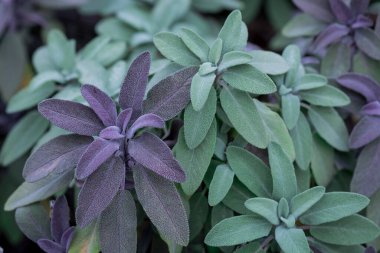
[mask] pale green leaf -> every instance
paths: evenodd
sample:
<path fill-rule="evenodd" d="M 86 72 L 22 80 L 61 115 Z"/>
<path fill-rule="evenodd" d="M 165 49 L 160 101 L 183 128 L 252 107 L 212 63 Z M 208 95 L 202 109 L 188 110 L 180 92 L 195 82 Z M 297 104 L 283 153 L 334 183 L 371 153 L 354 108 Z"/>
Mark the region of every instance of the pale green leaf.
<path fill-rule="evenodd" d="M 348 151 L 348 132 L 344 123 L 344 122 L 340 116 L 333 108 L 327 107 L 322 107 L 312 106 L 308 111 L 308 113 L 310 120 L 314 126 L 319 135 L 328 143 L 335 148 L 340 151 Z"/>
<path fill-rule="evenodd" d="M 222 52 L 223 43 L 221 39 L 219 38 L 217 38 L 212 45 L 209 52 L 208 59 L 211 62 L 215 64 L 218 64 L 220 60 Z"/>
<path fill-rule="evenodd" d="M 244 243 L 258 239 L 268 235 L 272 226 L 268 221 L 263 218 L 256 216 L 248 215 L 235 216 L 237 217 L 228 218 L 222 221 L 216 225 L 210 230 L 205 239 L 205 243 L 210 246 L 227 246 L 236 245 Z"/>
<path fill-rule="evenodd" d="M 256 105 L 250 96 L 245 92 L 240 91 L 232 88 L 224 87 L 220 95 L 220 99 L 222 107 L 227 114 L 228 118 L 239 133 L 245 139 L 250 143 L 255 146 L 261 148 L 267 147 L 269 141 L 269 137 L 263 121 L 260 115 Z"/>
<path fill-rule="evenodd" d="M 316 203 L 322 198 L 325 192 L 325 188 L 321 186 L 317 186 L 298 194 L 291 199 L 290 206 L 290 211 L 292 215 L 296 218 L 297 218 L 308 210 Z"/>
<path fill-rule="evenodd" d="M 300 113 L 301 104 L 300 101 L 299 97 L 290 93 L 287 94 L 281 97 L 281 108 L 282 116 L 286 125 L 287 125 L 287 128 L 291 130 L 292 129 L 296 126 Z"/>
<path fill-rule="evenodd" d="M 213 84 L 216 77 L 215 73 L 211 73 L 207 75 L 203 76 L 202 76 L 198 73 L 197 72 L 192 79 L 190 91 L 191 103 L 195 111 L 200 111 L 204 106 L 209 96 L 209 94 Z"/>
<path fill-rule="evenodd" d="M 269 76 L 261 72 L 252 66 L 247 64 L 237 66 L 229 68 L 224 74 L 222 78 L 230 85 L 237 89 L 249 92 L 253 94 L 270 94 L 276 92 L 276 86 L 273 81 L 269 77 Z"/>
<path fill-rule="evenodd" d="M 284 27 L 282 31 L 282 34 L 287 37 L 294 38 L 304 36 L 314 36 L 318 34 L 324 29 L 326 25 L 323 22 L 316 19 L 310 15 L 305 13 L 301 13 L 293 17 Z"/>
<path fill-rule="evenodd" d="M 212 180 L 209 189 L 208 201 L 210 206 L 214 206 L 220 203 L 224 198 L 228 192 L 232 185 L 234 177 L 234 172 L 230 169 L 228 165 L 224 164 L 222 164 L 217 166 Z"/>
<path fill-rule="evenodd" d="M 299 77 L 299 69 L 301 65 L 301 53 L 299 48 L 295 45 L 288 45 L 284 50 L 282 55 L 287 62 L 288 62 L 290 68 L 286 75 L 285 85 L 288 87 L 295 87 L 296 84 Z"/>
<path fill-rule="evenodd" d="M 299 81 L 294 89 L 298 91 L 303 90 L 308 90 L 318 88 L 327 85 L 327 81 L 328 82 L 327 78 L 321 75 L 317 74 L 304 74 L 299 80 Z"/>
<path fill-rule="evenodd" d="M 59 68 L 64 70 L 71 71 L 75 66 L 75 41 L 69 41 L 61 31 L 57 30 L 53 30 L 48 33 L 47 40 L 47 45 L 49 53 L 55 64 Z"/>
<path fill-rule="evenodd" d="M 277 75 L 286 73 L 289 69 L 289 65 L 282 56 L 279 55 L 275 53 L 268 51 L 258 50 L 254 50 L 249 52 L 249 53 L 252 57 L 252 59 L 250 63 L 248 63 L 260 71 L 267 74 L 273 75 Z"/>
<path fill-rule="evenodd" d="M 316 134 L 314 134 L 313 139 L 312 145 L 310 145 L 312 149 L 311 158 L 311 169 L 313 173 L 315 181 L 319 185 L 323 186 L 327 186 L 335 175 L 336 171 L 334 167 L 334 149 L 330 146 L 322 139 Z"/>
<path fill-rule="evenodd" d="M 221 71 L 236 66 L 248 63 L 252 60 L 252 56 L 250 54 L 240 51 L 231 51 L 224 54 L 222 59 L 218 67 L 218 70 Z"/>
<path fill-rule="evenodd" d="M 248 200 L 245 202 L 245 206 L 251 211 L 263 217 L 268 220 L 271 224 L 276 225 L 278 225 L 280 221 L 277 214 L 278 202 L 275 201 L 271 199 L 258 197 L 256 198 L 252 198 Z"/>
<path fill-rule="evenodd" d="M 180 36 L 182 40 L 185 44 L 202 62 L 206 62 L 208 58 L 210 48 L 209 48 L 208 44 L 204 41 L 200 35 L 193 31 L 189 29 L 185 28 L 183 28 L 180 33 Z"/>
<path fill-rule="evenodd" d="M 332 192 L 328 193 L 325 193 L 323 197 L 314 205 L 306 212 L 300 217 L 301 222 L 305 224 L 312 225 L 317 225 L 338 220 L 345 217 L 349 216 L 358 212 L 365 208 L 369 203 L 369 199 L 362 195 L 356 193 L 344 192 Z"/>
<path fill-rule="evenodd" d="M 223 46 L 222 53 L 224 54 L 230 51 L 237 50 L 235 49 L 240 49 L 239 46 L 239 40 L 241 33 L 242 19 L 241 12 L 237 10 L 235 10 L 228 16 L 222 28 L 219 33 L 218 38 L 220 38 L 223 42 Z"/>
<path fill-rule="evenodd" d="M 343 74 L 349 72 L 351 65 L 351 55 L 352 55 L 350 46 L 344 43 L 336 43 L 327 49 L 326 55 L 322 59 L 321 64 L 321 68 L 320 73 L 325 76 L 329 78 L 336 78 Z"/>
<path fill-rule="evenodd" d="M 244 149 L 239 147 L 229 146 L 226 153 L 228 161 L 231 167 L 235 173 L 238 179 L 251 191 L 255 194 L 260 197 L 271 197 L 272 189 L 272 180 L 269 167 L 257 157 L 255 155 Z"/>
<path fill-rule="evenodd" d="M 295 151 L 296 159 L 295 159 L 298 166 L 303 170 L 307 170 L 310 164 L 312 158 L 313 148 L 313 143 L 312 134 L 309 123 L 303 113 L 301 112 L 298 118 L 298 120 L 294 128 L 290 130 L 290 134 L 293 142 Z"/>
<path fill-rule="evenodd" d="M 343 92 L 336 88 L 330 85 L 325 85 L 325 86 L 318 88 L 314 88 L 316 89 L 302 91 L 299 93 L 302 99 L 308 102 L 313 105 L 329 107 L 335 107 L 349 105 L 350 101 L 349 97 Z"/>
<path fill-rule="evenodd" d="M 283 226 L 280 226 L 275 229 L 275 238 L 281 249 L 284 253 L 306 253 L 310 252 L 310 250 L 306 236 L 302 229 L 291 228 L 287 228 Z"/>
<path fill-rule="evenodd" d="M 45 71 L 40 73 L 33 77 L 28 86 L 28 89 L 33 90 L 38 88 L 49 82 L 54 82 L 63 83 L 65 80 L 61 73 L 57 71 L 53 70 L 54 71 Z"/>
<path fill-rule="evenodd" d="M 283 197 L 289 200 L 297 194 L 297 184 L 296 180 L 295 171 L 292 163 L 286 154 L 283 150 L 280 145 L 272 142 L 268 147 L 269 159 L 269 163 L 271 168 L 271 172 L 273 180 L 273 197 L 278 200 Z"/>

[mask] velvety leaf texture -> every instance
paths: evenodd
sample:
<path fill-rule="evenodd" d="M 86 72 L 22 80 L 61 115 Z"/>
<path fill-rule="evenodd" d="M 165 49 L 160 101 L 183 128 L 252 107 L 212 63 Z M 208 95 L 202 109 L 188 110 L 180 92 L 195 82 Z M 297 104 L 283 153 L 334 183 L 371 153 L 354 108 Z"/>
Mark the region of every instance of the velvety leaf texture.
<path fill-rule="evenodd" d="M 38 107 L 40 113 L 55 125 L 68 131 L 82 135 L 91 136 L 98 135 L 104 126 L 98 117 L 91 108 L 81 104 L 75 102 L 67 101 L 56 99 L 47 99 L 39 104 Z"/>
<path fill-rule="evenodd" d="M 89 137 L 76 135 L 63 135 L 55 138 L 43 145 L 28 158 L 23 171 L 23 177 L 29 182 L 34 182 L 45 177 L 54 171 L 60 173 L 70 169 L 74 169 L 81 155 L 93 139 Z"/>
<path fill-rule="evenodd" d="M 176 243 L 184 246 L 188 244 L 189 240 L 189 231 L 188 222 L 185 210 L 180 197 L 173 183 L 148 170 L 141 166 L 134 167 L 134 177 L 137 196 L 143 208 L 152 222 L 160 232 L 164 238 L 172 240 Z"/>

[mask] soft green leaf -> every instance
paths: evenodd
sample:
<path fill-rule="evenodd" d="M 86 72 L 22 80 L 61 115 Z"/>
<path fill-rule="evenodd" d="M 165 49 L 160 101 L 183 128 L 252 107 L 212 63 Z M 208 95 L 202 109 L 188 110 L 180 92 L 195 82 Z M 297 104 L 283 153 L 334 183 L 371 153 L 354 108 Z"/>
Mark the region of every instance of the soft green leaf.
<path fill-rule="evenodd" d="M 194 75 L 194 76 L 191 83 L 190 95 L 191 99 L 191 103 L 195 111 L 200 111 L 204 106 L 209 96 L 210 91 L 213 85 L 214 81 L 216 77 L 215 73 L 211 73 L 207 75 L 203 76 L 202 76 L 198 73 Z"/>
<path fill-rule="evenodd" d="M 310 252 L 310 250 L 306 236 L 302 229 L 291 228 L 287 228 L 283 226 L 280 226 L 275 229 L 275 238 L 281 249 L 284 253 L 306 253 Z"/>
<path fill-rule="evenodd" d="M 111 41 L 111 38 L 107 36 L 98 36 L 93 39 L 78 53 L 78 57 L 80 57 L 80 59 L 89 60 L 90 60 L 94 59 L 97 54 L 103 50 L 105 50 L 106 45 Z"/>
<path fill-rule="evenodd" d="M 326 55 L 322 58 L 321 65 L 321 74 L 329 78 L 336 78 L 343 74 L 349 72 L 351 65 L 351 55 L 352 55 L 350 46 L 344 43 L 336 43 L 327 49 Z"/>
<path fill-rule="evenodd" d="M 327 78 L 321 75 L 317 74 L 304 74 L 299 80 L 299 84 L 298 82 L 295 88 L 297 91 L 304 90 L 308 90 L 318 88 L 327 85 L 328 80 L 327 79 Z"/>
<path fill-rule="evenodd" d="M 295 158 L 295 152 L 292 140 L 284 122 L 280 116 L 276 113 L 270 110 L 266 105 L 255 99 L 254 101 L 258 109 L 263 120 L 268 133 L 269 134 L 270 142 L 274 142 L 280 145 L 290 160 L 293 161 Z"/>
<path fill-rule="evenodd" d="M 294 128 L 290 130 L 290 134 L 294 145 L 297 165 L 303 170 L 307 170 L 310 164 L 312 158 L 313 148 L 313 143 L 312 134 L 309 123 L 303 113 L 301 112 L 298 118 L 298 120 Z"/>
<path fill-rule="evenodd" d="M 269 141 L 269 137 L 263 121 L 260 115 L 256 105 L 250 96 L 245 92 L 240 91 L 232 88 L 224 87 L 220 95 L 220 99 L 222 107 L 227 114 L 228 118 L 239 133 L 245 139 L 250 143 L 255 146 L 261 148 L 267 147 Z"/>
<path fill-rule="evenodd" d="M 97 34 L 105 36 L 115 40 L 128 41 L 134 32 L 132 28 L 128 26 L 119 19 L 114 17 L 109 17 L 111 18 L 106 18 L 101 20 L 100 22 L 96 24 L 95 29 Z"/>
<path fill-rule="evenodd" d="M 241 33 L 242 19 L 241 12 L 237 10 L 234 11 L 228 16 L 222 28 L 219 33 L 218 38 L 219 38 L 223 41 L 223 45 L 222 54 L 238 49 L 239 45 L 240 41 L 239 40 Z"/>
<path fill-rule="evenodd" d="M 228 218 L 222 221 L 216 225 L 210 230 L 205 239 L 205 243 L 210 246 L 227 246 L 236 245 L 248 242 L 268 235 L 272 226 L 268 221 L 263 218 L 257 216 L 247 215 L 235 216 L 237 217 Z"/>
<path fill-rule="evenodd" d="M 38 48 L 33 54 L 32 58 L 32 62 L 34 67 L 37 71 L 37 72 L 40 73 L 47 71 L 53 71 L 58 70 L 58 67 L 57 69 L 53 60 L 50 56 L 49 50 L 48 50 L 47 46 L 45 46 Z"/>
<path fill-rule="evenodd" d="M 103 50 L 102 50 L 96 54 L 94 60 L 99 63 L 103 66 L 109 66 L 126 55 L 127 51 L 127 46 L 125 42 L 119 41 L 114 41 L 104 46 Z"/>
<path fill-rule="evenodd" d="M 252 198 L 248 200 L 245 202 L 245 206 L 251 211 L 263 217 L 268 220 L 271 224 L 276 225 L 280 224 L 279 223 L 279 219 L 277 213 L 278 203 L 272 199 L 264 198 L 256 197 L 258 198 Z"/>
<path fill-rule="evenodd" d="M 258 50 L 254 50 L 249 52 L 249 53 L 252 57 L 252 59 L 250 63 L 248 63 L 260 71 L 267 74 L 273 75 L 277 75 L 286 73 L 289 69 L 289 65 L 288 64 L 283 57 L 275 53 L 268 51 Z"/>
<path fill-rule="evenodd" d="M 211 215 L 211 225 L 214 226 L 221 221 L 227 218 L 229 218 L 234 216 L 234 214 L 233 210 L 229 208 L 222 203 L 220 203 L 212 208 Z"/>
<path fill-rule="evenodd" d="M 284 220 L 282 219 L 289 216 L 289 205 L 288 201 L 285 198 L 281 197 L 278 203 L 277 215 L 281 218 L 279 219 Z"/>
<path fill-rule="evenodd" d="M 354 55 L 353 62 L 353 72 L 357 73 L 361 73 L 370 76 L 375 79 L 379 84 L 380 82 L 380 71 L 377 70 L 380 69 L 380 61 L 379 61 L 372 59 L 363 53 L 359 52 L 358 52 Z"/>
<path fill-rule="evenodd" d="M 217 67 L 215 66 L 213 66 L 213 64 L 209 62 L 205 62 L 207 63 L 203 63 L 199 68 L 199 69 L 198 73 L 202 76 L 204 76 L 216 71 L 217 69 Z"/>
<path fill-rule="evenodd" d="M 56 66 L 64 70 L 71 71 L 75 66 L 75 41 L 69 41 L 61 31 L 57 30 L 53 30 L 48 33 L 47 40 L 47 45 L 49 52 L 49 54 L 53 60 Z"/>
<path fill-rule="evenodd" d="M 65 189 L 69 184 L 72 180 L 74 175 L 74 171 L 70 170 L 62 174 L 51 174 L 47 177 L 39 181 L 32 183 L 25 182 L 19 186 L 15 192 L 11 195 L 5 204 L 4 208 L 6 211 L 10 211 L 22 206 L 24 206 L 38 201 L 43 200 Z"/>
<path fill-rule="evenodd" d="M 206 137 L 200 145 L 194 149 L 189 149 L 185 142 L 184 135 L 184 131 L 182 130 L 179 135 L 178 141 L 175 147 L 175 154 L 177 159 L 185 171 L 187 179 L 184 183 L 181 184 L 182 188 L 187 195 L 192 195 L 197 189 L 200 185 L 206 172 L 212 158 L 215 146 L 217 127 L 215 119 L 214 121 L 206 136 Z"/>
<path fill-rule="evenodd" d="M 81 229 L 77 227 L 74 233 L 73 238 L 70 244 L 70 247 L 68 253 L 96 253 L 100 251 L 98 228 L 98 227 L 95 221 L 85 228 Z"/>
<path fill-rule="evenodd" d="M 239 147 L 229 146 L 226 153 L 228 161 L 231 167 L 235 173 L 238 179 L 251 191 L 255 194 L 260 197 L 271 197 L 272 189 L 272 180 L 269 167 L 257 157 L 255 155 L 244 149 Z"/>
<path fill-rule="evenodd" d="M 319 135 L 328 143 L 335 148 L 340 151 L 348 151 L 348 132 L 344 123 L 340 116 L 333 108 L 327 107 L 322 107 L 312 106 L 308 111 L 308 113 L 310 120 L 314 126 Z"/>
<path fill-rule="evenodd" d="M 282 34 L 287 37 L 294 38 L 305 36 L 314 36 L 320 33 L 326 25 L 324 23 L 305 13 L 301 13 L 293 17 L 284 27 L 282 31 Z"/>
<path fill-rule="evenodd" d="M 51 239 L 50 224 L 50 219 L 48 211 L 45 207 L 40 204 L 34 204 L 28 206 L 17 208 L 15 215 L 15 219 L 18 226 L 23 233 L 31 240 L 35 242 L 42 238 Z"/>
<path fill-rule="evenodd" d="M 208 59 L 211 62 L 217 65 L 220 60 L 222 52 L 223 45 L 223 41 L 219 38 L 217 38 L 212 45 L 209 52 Z"/>
<path fill-rule="evenodd" d="M 278 200 L 283 197 L 289 200 L 297 194 L 297 185 L 295 173 L 293 165 L 286 154 L 283 150 L 280 145 L 272 142 L 268 147 L 269 159 L 269 163 L 271 168 L 271 172 L 273 180 L 273 197 Z"/>
<path fill-rule="evenodd" d="M 290 68 L 286 75 L 285 84 L 288 87 L 295 87 L 299 77 L 299 69 L 301 65 L 301 53 L 299 47 L 295 45 L 288 45 L 284 50 L 282 55 L 284 58 L 288 63 Z"/>
<path fill-rule="evenodd" d="M 218 67 L 218 70 L 221 71 L 236 66 L 248 63 L 252 60 L 252 56 L 250 54 L 240 51 L 231 51 L 224 54 L 222 59 Z"/>
<path fill-rule="evenodd" d="M 64 78 L 60 72 L 56 71 L 45 71 L 43 72 L 42 72 L 33 77 L 29 84 L 28 89 L 33 90 L 37 89 L 46 84 L 51 82 L 55 82 L 62 83 L 65 81 Z"/>
<path fill-rule="evenodd" d="M 179 0 L 175 1 L 169 0 L 160 0 L 155 3 L 153 10 L 151 13 L 152 19 L 152 24 L 155 32 L 160 31 L 167 30 L 174 22 L 183 17 L 186 13 L 190 11 L 189 9 L 191 4 L 191 0 Z"/>
<path fill-rule="evenodd" d="M 202 230 L 203 227 L 207 219 L 208 215 L 209 208 L 208 206 L 207 199 L 202 192 L 196 192 L 191 198 L 189 202 L 190 206 L 189 229 L 190 227 L 190 241 L 197 237 Z"/>
<path fill-rule="evenodd" d="M 217 166 L 212 180 L 209 189 L 208 201 L 210 206 L 214 206 L 220 203 L 224 198 L 230 189 L 232 185 L 234 177 L 234 172 L 230 169 L 228 165 L 224 164 L 222 164 Z"/>
<path fill-rule="evenodd" d="M 49 126 L 49 122 L 44 118 L 36 111 L 31 111 L 18 122 L 7 136 L 1 150 L 0 157 L 1 163 L 4 165 L 8 165 L 17 159 L 28 151 L 38 140 Z"/>
<path fill-rule="evenodd" d="M 308 210 L 316 203 L 322 198 L 325 192 L 325 188 L 321 186 L 317 186 L 298 194 L 291 199 L 290 206 L 290 211 L 292 215 L 296 218 L 297 218 Z"/>
<path fill-rule="evenodd" d="M 302 99 L 314 105 L 321 106 L 331 107 L 344 106 L 349 104 L 350 100 L 348 96 L 343 92 L 336 88 L 330 85 L 327 85 L 322 87 L 310 90 L 306 90 L 299 93 Z"/>
<path fill-rule="evenodd" d="M 208 58 L 209 52 L 209 48 L 208 44 L 204 41 L 200 35 L 193 31 L 189 29 L 185 28 L 183 28 L 180 33 L 180 36 L 185 45 L 203 62 L 206 62 Z"/>
<path fill-rule="evenodd" d="M 228 193 L 223 200 L 223 204 L 225 205 L 234 211 L 240 214 L 250 214 L 251 212 L 244 206 L 244 202 L 248 199 L 254 197 L 254 194 L 250 191 L 239 181 L 235 178 L 233 184 Z"/>
<path fill-rule="evenodd" d="M 184 134 L 186 143 L 189 148 L 193 149 L 200 145 L 205 138 L 210 128 L 215 116 L 216 110 L 217 101 L 217 97 L 215 89 L 211 88 L 208 98 L 203 107 L 200 111 L 195 111 L 190 103 L 185 110 L 184 117 Z"/>
<path fill-rule="evenodd" d="M 281 108 L 282 116 L 286 125 L 288 129 L 292 129 L 296 126 L 300 113 L 300 111 L 301 105 L 299 97 L 294 95 L 290 93 L 287 94 L 281 97 Z"/>
<path fill-rule="evenodd" d="M 361 244 L 372 241 L 380 235 L 380 230 L 378 226 L 372 221 L 362 216 L 358 215 L 353 215 L 341 219 L 337 221 L 326 223 L 319 226 L 312 227 L 310 231 L 311 235 L 317 239 L 329 243 L 339 245 L 345 245 L 345 246 Z"/>
<path fill-rule="evenodd" d="M 80 74 L 79 81 L 82 84 L 90 84 L 95 86 L 103 90 L 107 90 L 108 76 L 109 75 L 107 71 L 103 66 L 98 63 L 94 61 L 89 60 L 85 60 L 78 63 L 77 64 L 77 68 Z"/>
<path fill-rule="evenodd" d="M 165 32 L 161 32 L 154 36 L 153 41 L 156 47 L 161 53 L 165 57 L 181 65 L 186 66 L 199 65 L 200 63 L 199 59 L 192 53 L 181 39 L 181 38 L 176 35 L 172 33 Z"/>
<path fill-rule="evenodd" d="M 344 192 L 332 192 L 328 193 L 325 193 L 323 197 L 314 205 L 306 212 L 300 217 L 301 222 L 305 224 L 312 225 L 317 225 L 338 220 L 345 217 L 349 216 L 358 212 L 365 208 L 369 203 L 369 199 L 362 195 L 356 193 Z"/>
<path fill-rule="evenodd" d="M 270 94 L 276 92 L 276 86 L 272 80 L 265 74 L 248 64 L 243 64 L 245 65 L 241 65 L 229 68 L 223 75 L 223 79 L 230 85 L 237 89 L 249 92 L 253 94 Z"/>
<path fill-rule="evenodd" d="M 46 83 L 46 84 L 39 87 L 35 89 L 31 89 L 28 87 L 22 90 L 21 90 L 11 98 L 7 106 L 6 111 L 7 113 L 11 113 L 18 112 L 23 110 L 28 109 L 36 105 L 44 99 L 49 97 L 50 96 L 56 91 L 56 86 L 52 83 Z"/>
<path fill-rule="evenodd" d="M 325 186 L 329 184 L 336 172 L 334 165 L 334 149 L 330 146 L 322 139 L 316 134 L 313 137 L 313 141 L 311 146 L 312 150 L 311 157 L 311 167 L 315 180 L 318 185 Z"/>

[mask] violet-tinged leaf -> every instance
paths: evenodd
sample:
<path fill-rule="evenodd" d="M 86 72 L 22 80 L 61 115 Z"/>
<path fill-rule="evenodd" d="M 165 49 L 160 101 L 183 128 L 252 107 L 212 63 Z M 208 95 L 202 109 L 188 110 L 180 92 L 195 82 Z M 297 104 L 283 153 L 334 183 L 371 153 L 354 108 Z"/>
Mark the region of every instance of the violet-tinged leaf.
<path fill-rule="evenodd" d="M 86 100 L 89 104 L 93 110 L 98 116 L 105 126 L 111 126 L 115 124 L 117 116 L 116 106 L 112 99 L 105 93 L 96 87 L 91 85 L 83 85 L 81 88 L 82 95 Z"/>
<path fill-rule="evenodd" d="M 132 114 L 132 109 L 130 108 L 128 108 L 120 112 L 117 119 L 117 126 L 121 129 L 124 134 L 126 130 L 129 122 L 131 118 Z"/>
<path fill-rule="evenodd" d="M 63 234 L 60 241 L 60 244 L 66 248 L 66 252 L 68 252 L 74 235 L 75 227 L 71 227 L 67 229 Z"/>
<path fill-rule="evenodd" d="M 159 128 L 163 128 L 165 127 L 165 123 L 163 119 L 155 114 L 149 113 L 141 116 L 136 120 L 128 130 L 127 133 L 127 138 L 132 138 L 137 131 L 142 128 L 147 127 Z"/>
<path fill-rule="evenodd" d="M 351 191 L 370 196 L 378 190 L 380 186 L 380 174 L 378 170 L 380 162 L 380 139 L 378 139 L 371 143 L 364 148 L 360 154 L 355 168 L 353 177 L 351 183 Z"/>
<path fill-rule="evenodd" d="M 146 132 L 136 139 L 133 139 L 129 141 L 128 151 L 131 157 L 132 157 L 139 163 L 148 169 L 153 171 L 163 177 L 169 180 L 176 182 L 185 182 L 185 174 L 178 162 L 177 162 L 168 146 L 158 137 L 150 133 Z"/>
<path fill-rule="evenodd" d="M 334 23 L 329 26 L 322 31 L 315 40 L 314 44 L 317 50 L 320 50 L 341 39 L 345 36 L 349 34 L 350 31 L 348 27 L 345 26 L 340 24 Z"/>
<path fill-rule="evenodd" d="M 356 19 L 355 22 L 350 26 L 354 29 L 369 27 L 370 27 L 374 24 L 373 23 L 372 19 L 368 17 L 363 15 L 359 15 Z"/>
<path fill-rule="evenodd" d="M 354 13 L 355 11 L 355 14 L 361 14 L 367 11 L 368 5 L 369 7 L 370 0 L 351 0 L 351 5 L 350 3 L 351 9 Z"/>
<path fill-rule="evenodd" d="M 136 253 L 137 243 L 137 222 L 135 200 L 129 191 L 119 191 L 112 202 L 102 214 L 99 225 L 100 240 L 101 248 L 103 253 L 112 253 L 116 252 L 131 253 Z"/>
<path fill-rule="evenodd" d="M 55 242 L 60 242 L 62 237 L 64 233 L 70 226 L 69 222 L 70 218 L 70 210 L 66 199 L 64 195 L 63 195 L 56 200 L 54 204 L 51 216 L 51 233 L 53 238 Z"/>
<path fill-rule="evenodd" d="M 337 82 L 344 87 L 359 93 L 364 96 L 367 100 L 369 102 L 376 100 L 380 100 L 380 86 L 371 78 L 367 76 L 360 74 L 353 73 L 349 73 L 343 75 L 338 78 L 337 77 Z"/>
<path fill-rule="evenodd" d="M 124 136 L 125 135 L 121 134 L 121 129 L 117 126 L 110 126 L 104 129 L 100 132 L 99 137 L 105 139 L 110 140 L 114 140 L 122 138 L 124 138 Z"/>
<path fill-rule="evenodd" d="M 141 166 L 135 166 L 133 174 L 137 196 L 144 210 L 152 222 L 157 228 L 162 236 L 167 239 L 171 240 L 180 245 L 185 246 L 189 243 L 189 229 L 187 216 L 183 204 L 174 184 L 162 177 L 148 170 Z"/>
<path fill-rule="evenodd" d="M 346 5 L 344 1 L 340 0 L 329 0 L 331 10 L 334 14 L 337 19 L 340 23 L 347 23 L 353 16 L 352 10 L 350 9 L 348 5 Z"/>
<path fill-rule="evenodd" d="M 193 76 L 197 73 L 197 67 L 191 67 L 179 71 L 168 77 L 164 79 L 154 86 L 148 93 L 147 98 L 144 102 L 144 113 L 151 113 L 155 114 L 159 116 L 164 120 L 168 120 L 174 117 L 182 111 L 190 101 L 190 87 Z"/>
<path fill-rule="evenodd" d="M 373 141 L 380 136 L 380 117 L 372 116 L 364 116 L 356 125 L 351 133 L 349 140 L 349 144 L 351 148 L 359 148 Z"/>
<path fill-rule="evenodd" d="M 98 138 L 90 144 L 82 155 L 78 163 L 77 167 L 76 176 L 79 180 L 83 180 L 89 176 L 95 171 L 119 149 L 119 142 L 106 140 L 101 138 Z"/>
<path fill-rule="evenodd" d="M 293 3 L 300 9 L 304 12 L 305 12 L 320 20 L 327 22 L 332 22 L 334 19 L 334 17 L 330 10 L 329 5 L 329 0 L 293 0 Z"/>
<path fill-rule="evenodd" d="M 56 137 L 43 145 L 30 156 L 26 162 L 23 172 L 23 176 L 27 182 L 35 182 L 47 176 L 53 171 L 58 173 L 75 168 L 80 157 L 87 147 L 93 140 L 91 137 L 83 136 L 73 134 L 71 135 L 64 135 Z"/>
<path fill-rule="evenodd" d="M 48 99 L 43 101 L 38 105 L 38 109 L 41 114 L 55 125 L 59 127 L 68 131 L 82 135 L 90 136 L 94 136 L 99 134 L 99 133 L 104 127 L 102 123 L 98 117 L 90 107 L 75 102 L 56 99 Z"/>
<path fill-rule="evenodd" d="M 38 246 L 47 253 L 64 253 L 66 252 L 65 248 L 64 248 L 59 244 L 55 242 L 48 239 L 39 239 L 37 242 Z"/>
<path fill-rule="evenodd" d="M 372 102 L 371 102 L 362 107 L 361 112 L 361 114 L 373 116 L 380 116 L 380 102 L 378 101 L 374 101 Z"/>
<path fill-rule="evenodd" d="M 357 29 L 355 33 L 355 42 L 359 49 L 369 57 L 376 60 L 380 60 L 380 36 L 373 31 L 372 29 L 368 28 L 360 28 L 362 29 Z"/>
<path fill-rule="evenodd" d="M 116 157 L 109 160 L 105 163 L 95 172 L 91 176 L 87 178 L 79 194 L 78 201 L 78 206 L 76 212 L 77 223 L 81 229 L 83 228 L 96 218 L 105 210 L 117 193 L 122 183 L 124 183 L 125 177 L 125 165 L 123 159 Z"/>
<path fill-rule="evenodd" d="M 151 60 L 150 59 L 150 52 L 144 52 L 137 57 L 131 64 L 126 77 L 120 91 L 119 100 L 120 105 L 122 109 L 133 108 L 133 118 L 137 116 L 141 113 L 142 109 L 142 104 L 144 97 L 147 84 Z"/>

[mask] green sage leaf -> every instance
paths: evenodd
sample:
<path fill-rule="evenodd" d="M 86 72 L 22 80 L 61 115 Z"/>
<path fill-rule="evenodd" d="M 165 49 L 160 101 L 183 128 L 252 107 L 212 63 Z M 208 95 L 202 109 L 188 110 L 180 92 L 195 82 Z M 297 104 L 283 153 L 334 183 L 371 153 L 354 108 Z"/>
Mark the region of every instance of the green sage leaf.
<path fill-rule="evenodd" d="M 210 206 L 214 206 L 220 203 L 224 198 L 226 196 L 232 185 L 234 177 L 234 172 L 230 169 L 228 165 L 224 164 L 221 164 L 216 167 L 214 175 L 212 180 L 210 184 L 209 190 L 208 201 Z"/>

